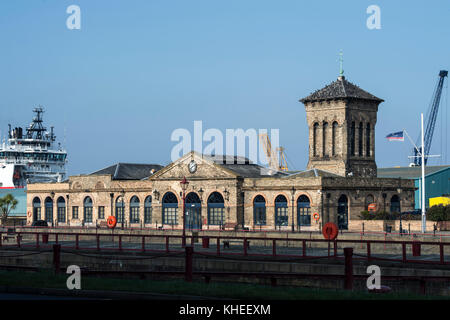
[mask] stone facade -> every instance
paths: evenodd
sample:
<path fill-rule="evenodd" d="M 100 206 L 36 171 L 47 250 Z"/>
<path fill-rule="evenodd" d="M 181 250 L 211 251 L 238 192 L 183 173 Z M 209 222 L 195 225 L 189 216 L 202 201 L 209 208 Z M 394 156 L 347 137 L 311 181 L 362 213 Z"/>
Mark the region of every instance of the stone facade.
<path fill-rule="evenodd" d="M 366 178 L 353 177 L 349 178 L 320 176 L 320 170 L 317 176 L 306 177 L 302 174 L 292 175 L 281 178 L 271 177 L 245 178 L 192 152 L 157 172 L 147 180 L 131 181 L 112 180 L 111 175 L 93 175 L 71 176 L 68 182 L 44 184 L 29 184 L 28 189 L 27 204 L 28 210 L 27 223 L 31 224 L 38 217 L 34 217 L 34 203 L 38 198 L 41 205 L 41 219 L 45 219 L 46 210 L 46 201 L 51 204 L 51 217 L 46 218 L 53 225 L 88 226 L 95 226 L 111 215 L 116 215 L 116 208 L 122 204 L 122 193 L 124 208 L 124 227 L 182 228 L 182 191 L 180 180 L 185 176 L 189 183 L 185 194 L 193 193 L 197 194 L 201 202 L 199 227 L 203 229 L 219 229 L 222 225 L 210 225 L 208 215 L 208 199 L 212 193 L 217 192 L 224 198 L 223 213 L 224 217 L 222 227 L 226 224 L 254 230 L 292 230 L 317 230 L 327 221 L 338 223 L 339 199 L 344 196 L 347 198 L 347 223 L 352 220 L 358 220 L 361 211 L 367 209 L 368 201 L 377 203 L 380 210 L 386 208 L 388 212 L 394 195 L 400 196 L 402 210 L 411 210 L 414 203 L 414 183 L 410 180 Z M 163 223 L 163 196 L 170 191 L 176 196 L 178 204 L 176 224 Z M 255 224 L 254 199 L 261 195 L 265 200 L 265 224 Z M 300 196 L 305 196 L 309 201 L 309 208 L 303 209 L 310 223 L 300 226 L 298 201 Z M 286 218 L 283 223 L 275 225 L 277 208 L 276 198 L 281 195 L 286 201 L 286 206 L 282 210 Z M 131 222 L 131 200 L 135 195 L 139 200 L 139 218 L 137 222 Z M 144 215 L 145 209 L 145 198 L 152 195 L 151 212 L 151 223 L 145 223 Z M 92 199 L 92 219 L 85 221 L 85 200 L 88 197 Z M 58 219 L 58 199 L 65 201 L 65 219 Z M 193 174 L 189 172 L 188 165 L 193 159 L 197 164 L 198 170 Z M 78 207 L 78 217 L 73 217 L 74 207 Z M 104 208 L 104 217 L 99 217 L 100 207 Z M 319 219 L 315 220 L 313 214 L 319 213 Z"/>
<path fill-rule="evenodd" d="M 308 169 L 315 168 L 325 170 L 343 176 L 367 176 L 376 177 L 377 171 L 375 160 L 375 127 L 377 120 L 378 105 L 382 100 L 369 94 L 350 83 L 340 76 L 337 81 L 306 98 L 301 100 L 305 105 L 309 130 L 309 156 Z"/>
<path fill-rule="evenodd" d="M 412 210 L 414 206 L 414 180 L 376 178 L 375 147 L 375 128 L 378 105 L 382 100 L 375 97 L 339 78 L 331 87 L 302 100 L 306 108 L 310 143 L 308 170 L 294 174 L 279 172 L 272 174 L 259 165 L 248 163 L 221 162 L 194 152 L 189 153 L 165 167 L 156 167 L 146 174 L 148 168 L 140 167 L 130 176 L 120 174 L 120 166 L 107 168 L 93 174 L 72 176 L 66 182 L 29 184 L 27 192 L 27 224 L 39 219 L 45 219 L 53 225 L 81 225 L 94 226 L 105 222 L 110 215 L 119 217 L 123 202 L 123 225 L 127 227 L 162 228 L 183 228 L 183 192 L 180 182 L 185 176 L 189 183 L 184 195 L 190 200 L 186 204 L 186 214 L 191 228 L 216 229 L 227 227 L 256 230 L 319 230 L 324 223 L 333 222 L 343 229 L 348 229 L 352 221 L 360 220 L 360 212 L 367 209 L 369 203 L 376 203 L 378 210 Z M 193 162 L 197 170 L 188 170 Z"/>

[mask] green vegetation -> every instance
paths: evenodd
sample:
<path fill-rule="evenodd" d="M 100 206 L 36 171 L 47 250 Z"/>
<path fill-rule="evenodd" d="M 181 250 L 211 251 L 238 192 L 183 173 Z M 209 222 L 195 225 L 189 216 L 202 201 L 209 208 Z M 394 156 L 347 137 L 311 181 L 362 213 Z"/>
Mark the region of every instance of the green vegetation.
<path fill-rule="evenodd" d="M 410 300 L 435 299 L 448 299 L 448 297 L 425 296 L 406 293 L 372 294 L 365 292 L 352 292 L 341 290 L 335 290 L 279 286 L 275 287 L 253 284 L 213 282 L 209 284 L 195 281 L 188 283 L 180 279 L 176 280 L 150 280 L 85 277 L 81 277 L 81 290 L 88 290 L 143 292 L 169 294 L 190 295 L 221 298 L 240 299 L 292 300 L 339 300 L 366 299 L 370 300 L 381 299 L 406 299 Z M 32 272 L 0 271 L 0 285 L 16 287 L 53 288 L 66 289 L 67 274 L 55 275 L 50 271 Z"/>
<path fill-rule="evenodd" d="M 359 217 L 364 220 L 399 220 L 400 218 L 400 213 L 395 212 L 391 213 L 384 211 L 370 212 L 366 210 L 361 212 Z M 420 220 L 422 215 L 418 214 L 402 214 L 401 216 L 402 220 L 408 221 L 411 220 Z"/>
<path fill-rule="evenodd" d="M 15 199 L 13 195 L 8 193 L 4 197 L 0 197 L 0 220 L 3 225 L 6 221 L 11 210 L 15 209 L 18 203 L 17 199 Z"/>
<path fill-rule="evenodd" d="M 450 205 L 443 206 L 445 205 L 440 204 L 440 205 L 433 206 L 427 210 L 426 214 L 427 216 L 427 220 L 434 221 L 450 221 Z M 383 211 L 371 212 L 365 210 L 360 213 L 359 217 L 364 220 L 400 220 L 400 213 L 391 213 Z M 421 214 L 402 214 L 401 216 L 402 220 L 408 221 L 409 220 L 421 220 Z"/>
<path fill-rule="evenodd" d="M 426 214 L 428 219 L 432 221 L 446 221 L 450 220 L 450 205 L 443 206 L 442 204 L 438 205 L 435 205 L 428 209 Z"/>

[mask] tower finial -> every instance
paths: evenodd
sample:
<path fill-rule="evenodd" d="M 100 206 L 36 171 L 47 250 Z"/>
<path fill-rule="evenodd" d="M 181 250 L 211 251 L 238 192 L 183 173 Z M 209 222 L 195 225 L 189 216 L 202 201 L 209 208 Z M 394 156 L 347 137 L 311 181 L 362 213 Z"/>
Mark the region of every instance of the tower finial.
<path fill-rule="evenodd" d="M 339 73 L 339 77 L 343 77 L 344 70 L 343 69 L 343 52 L 341 48 L 339 55 L 340 69 Z"/>

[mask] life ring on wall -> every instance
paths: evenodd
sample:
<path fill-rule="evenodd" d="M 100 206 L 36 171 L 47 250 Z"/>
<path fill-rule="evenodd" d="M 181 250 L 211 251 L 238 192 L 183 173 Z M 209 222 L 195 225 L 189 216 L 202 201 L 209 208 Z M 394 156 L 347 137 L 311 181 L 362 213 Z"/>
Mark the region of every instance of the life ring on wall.
<path fill-rule="evenodd" d="M 316 222 L 317 221 L 320 219 L 320 215 L 316 212 L 314 213 L 313 214 L 313 218 Z"/>
<path fill-rule="evenodd" d="M 337 238 L 338 233 L 338 229 L 337 225 L 331 222 L 328 222 L 323 226 L 322 231 L 323 234 L 325 239 L 328 240 L 333 240 Z"/>
<path fill-rule="evenodd" d="M 113 227 L 114 229 L 117 223 L 117 221 L 116 217 L 112 216 L 109 216 L 107 220 L 107 226 L 112 229 Z"/>

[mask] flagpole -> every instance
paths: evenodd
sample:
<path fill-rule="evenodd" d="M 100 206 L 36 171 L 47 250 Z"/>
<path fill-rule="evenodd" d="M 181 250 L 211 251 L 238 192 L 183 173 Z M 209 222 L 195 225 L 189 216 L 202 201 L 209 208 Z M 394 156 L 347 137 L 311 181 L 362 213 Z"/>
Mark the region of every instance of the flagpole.
<path fill-rule="evenodd" d="M 426 223 L 425 202 L 425 169 L 424 142 L 424 130 L 423 117 L 423 113 L 421 113 L 421 140 L 422 144 L 421 155 L 422 177 L 422 189 L 421 187 L 422 195 L 422 233 L 426 233 Z"/>

